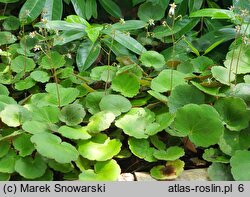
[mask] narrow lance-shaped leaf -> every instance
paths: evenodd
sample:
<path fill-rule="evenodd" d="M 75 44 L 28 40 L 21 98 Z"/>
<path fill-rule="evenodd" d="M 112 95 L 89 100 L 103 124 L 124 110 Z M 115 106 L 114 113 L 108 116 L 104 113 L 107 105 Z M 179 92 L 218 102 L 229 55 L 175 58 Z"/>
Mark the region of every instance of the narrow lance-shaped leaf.
<path fill-rule="evenodd" d="M 121 18 L 122 14 L 121 9 L 119 7 L 114 1 L 110 0 L 99 0 L 99 1 L 102 6 L 108 13 L 117 18 Z"/>
<path fill-rule="evenodd" d="M 47 20 L 60 20 L 62 16 L 63 6 L 63 4 L 62 0 L 46 0 L 44 8 L 45 10 L 43 14 L 43 18 Z"/>

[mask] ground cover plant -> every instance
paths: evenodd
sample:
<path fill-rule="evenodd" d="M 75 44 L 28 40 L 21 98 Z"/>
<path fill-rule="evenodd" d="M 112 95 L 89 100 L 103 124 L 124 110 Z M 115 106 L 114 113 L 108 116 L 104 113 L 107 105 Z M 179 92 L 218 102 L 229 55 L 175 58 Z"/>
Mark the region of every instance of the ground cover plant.
<path fill-rule="evenodd" d="M 0 162 L 0 180 L 50 180 L 115 181 L 121 172 L 148 171 L 156 180 L 169 180 L 178 177 L 185 169 L 207 167 L 210 180 L 250 180 L 250 128 L 249 124 L 250 84 L 250 51 L 249 38 L 250 4 L 249 0 L 174 0 L 123 0 L 0 0 Z"/>

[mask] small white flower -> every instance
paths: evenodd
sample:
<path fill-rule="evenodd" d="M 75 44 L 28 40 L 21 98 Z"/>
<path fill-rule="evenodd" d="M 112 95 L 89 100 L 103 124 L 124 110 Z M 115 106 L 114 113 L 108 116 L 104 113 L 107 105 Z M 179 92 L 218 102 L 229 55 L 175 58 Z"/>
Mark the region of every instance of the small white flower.
<path fill-rule="evenodd" d="M 36 36 L 37 32 L 35 31 L 31 32 L 30 31 L 29 35 L 32 39 L 33 38 Z"/>
<path fill-rule="evenodd" d="M 238 26 L 235 26 L 236 31 L 238 34 L 241 30 L 241 26 L 237 25 Z"/>
<path fill-rule="evenodd" d="M 149 19 L 148 23 L 150 23 L 148 24 L 152 26 L 155 25 L 154 20 L 153 19 Z"/>
<path fill-rule="evenodd" d="M 72 57 L 71 53 L 67 53 L 66 56 L 67 57 L 70 59 L 72 59 Z"/>
<path fill-rule="evenodd" d="M 234 6 L 230 6 L 229 9 L 231 11 L 235 10 L 235 7 Z"/>
<path fill-rule="evenodd" d="M 163 27 L 167 26 L 167 22 L 165 21 L 163 21 L 162 24 L 162 26 L 165 26 Z"/>
<path fill-rule="evenodd" d="M 125 20 L 122 18 L 121 17 L 119 21 L 120 23 L 121 24 L 125 24 Z"/>
<path fill-rule="evenodd" d="M 39 45 L 35 45 L 33 50 L 36 51 L 37 51 L 41 50 L 41 46 Z"/>
<path fill-rule="evenodd" d="M 175 15 L 175 10 L 177 6 L 175 3 L 169 4 L 170 7 L 169 12 L 169 16 L 171 17 Z"/>

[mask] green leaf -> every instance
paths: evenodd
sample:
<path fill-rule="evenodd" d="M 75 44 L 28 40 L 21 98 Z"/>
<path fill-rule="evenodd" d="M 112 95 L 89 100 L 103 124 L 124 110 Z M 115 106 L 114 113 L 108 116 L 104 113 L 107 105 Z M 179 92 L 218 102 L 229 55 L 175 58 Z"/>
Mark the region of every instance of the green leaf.
<path fill-rule="evenodd" d="M 73 169 L 73 165 L 70 163 L 63 164 L 59 163 L 58 163 L 54 160 L 49 160 L 48 165 L 49 167 L 56 171 L 62 172 L 63 173 L 67 173 L 72 171 Z"/>
<path fill-rule="evenodd" d="M 50 79 L 50 77 L 48 73 L 44 71 L 36 70 L 37 71 L 33 71 L 30 75 L 32 79 L 38 82 L 44 83 L 49 81 Z"/>
<path fill-rule="evenodd" d="M 90 40 L 94 43 L 95 43 L 98 38 L 100 34 L 100 31 L 104 28 L 102 27 L 104 26 L 95 24 L 87 27 L 86 27 L 85 31 L 87 34 Z"/>
<path fill-rule="evenodd" d="M 223 124 L 221 120 L 219 115 L 214 108 L 208 105 L 207 105 L 188 104 L 183 107 L 177 110 L 176 117 L 174 124 L 174 128 L 175 128 L 177 133 L 182 135 L 185 136 L 189 136 L 190 139 L 195 145 L 205 147 L 216 144 L 219 140 L 223 133 L 224 129 Z"/>
<path fill-rule="evenodd" d="M 165 115 L 162 117 L 166 120 L 164 122 L 160 116 L 156 122 L 154 113 L 147 109 L 141 108 L 133 108 L 126 114 L 115 122 L 115 125 L 123 130 L 123 132 L 130 136 L 132 136 L 138 139 L 145 139 L 152 135 L 154 135 L 160 131 L 166 128 L 171 122 L 171 118 L 167 117 Z M 169 119 L 170 121 L 167 120 Z"/>
<path fill-rule="evenodd" d="M 121 31 L 116 30 L 114 31 L 107 30 L 103 32 L 105 33 L 111 37 L 111 38 L 115 40 L 123 46 L 135 53 L 139 55 L 140 55 L 147 50 L 140 44 L 140 43 L 130 36 L 121 32 Z"/>
<path fill-rule="evenodd" d="M 120 22 L 113 24 L 112 27 L 113 29 L 121 31 L 128 31 L 135 30 L 143 28 L 145 28 L 147 24 L 146 22 L 139 20 L 126 20 L 124 23 Z"/>
<path fill-rule="evenodd" d="M 85 11 L 86 19 L 88 19 L 88 21 L 91 17 L 92 16 L 95 18 L 97 18 L 97 1 L 90 0 L 86 0 L 86 4 Z"/>
<path fill-rule="evenodd" d="M 178 159 L 183 156 L 184 156 L 185 152 L 184 152 L 183 148 L 182 148 L 175 146 L 171 146 L 173 147 L 169 147 L 166 151 L 164 150 L 155 150 L 153 156 L 154 154 L 154 157 L 160 160 L 171 161 L 177 160 Z"/>
<path fill-rule="evenodd" d="M 19 1 L 21 0 L 0 0 L 1 3 L 14 3 Z"/>
<path fill-rule="evenodd" d="M 99 42 L 93 43 L 89 40 L 86 40 L 80 45 L 77 51 L 76 62 L 79 70 L 82 71 L 86 70 L 95 62 L 98 57 L 100 53 L 100 49 L 101 49 Z"/>
<path fill-rule="evenodd" d="M 86 34 L 85 33 L 84 30 L 85 30 L 86 26 L 81 23 L 77 23 L 64 21 L 59 20 L 56 20 L 52 21 L 48 21 L 45 23 L 40 22 L 35 24 L 34 26 L 40 28 L 38 27 L 43 28 L 45 28 L 49 30 L 59 30 L 57 31 L 61 30 L 68 31 L 73 29 L 74 30 L 80 32 L 78 31 L 84 32 L 82 35 Z"/>
<path fill-rule="evenodd" d="M 166 165 L 160 165 L 153 167 L 150 171 L 150 175 L 154 178 L 158 180 L 171 180 L 176 178 L 184 171 L 184 167 L 185 163 L 183 161 L 179 160 L 174 160 L 176 161 L 168 161 Z"/>
<path fill-rule="evenodd" d="M 9 97 L 5 95 L 0 95 L 0 111 L 1 111 L 9 104 L 17 104 L 17 102 L 11 97 Z"/>
<path fill-rule="evenodd" d="M 202 7 L 203 1 L 204 0 L 188 0 L 188 4 L 189 10 L 190 13 L 194 11 L 198 10 Z"/>
<path fill-rule="evenodd" d="M 34 179 L 42 176 L 45 172 L 47 168 L 47 165 L 41 156 L 37 154 L 33 159 L 30 155 L 30 157 L 20 158 L 16 161 L 15 166 L 15 170 L 22 176 L 29 179 Z"/>
<path fill-rule="evenodd" d="M 159 20 L 163 18 L 165 14 L 165 9 L 163 8 L 158 4 L 154 4 L 150 2 L 145 2 L 139 6 L 138 13 L 137 13 L 139 18 L 144 21 L 147 22 L 151 19 L 155 20 Z"/>
<path fill-rule="evenodd" d="M 13 104 L 9 104 L 8 106 L 7 104 L 3 111 L 0 112 L 0 117 L 2 121 L 2 122 L 11 127 L 17 127 L 24 123 L 26 121 L 30 119 L 30 114 L 27 109 L 19 105 Z"/>
<path fill-rule="evenodd" d="M 89 140 L 79 141 L 78 146 L 78 150 L 80 154 L 81 155 L 85 158 L 90 159 L 88 160 L 105 161 L 111 159 L 121 151 L 121 146 L 122 146 L 121 142 L 117 139 L 113 139 L 111 140 L 106 136 L 102 134 L 99 134 Z"/>
<path fill-rule="evenodd" d="M 38 134 L 34 134 L 31 138 L 31 142 L 34 143 L 37 150 L 41 155 L 55 160 L 60 163 L 69 163 L 78 159 L 79 154 L 75 147 L 70 144 L 66 142 L 62 142 L 60 138 L 55 135 L 48 133 L 36 133 Z"/>
<path fill-rule="evenodd" d="M 32 71 L 35 67 L 35 61 L 34 63 L 33 59 L 25 57 L 26 56 L 20 55 L 18 56 L 14 59 L 11 61 L 11 65 L 10 67 L 14 72 L 18 73 L 23 72 L 27 72 Z"/>
<path fill-rule="evenodd" d="M 8 153 L 10 147 L 10 143 L 7 141 L 0 141 L 0 158 L 4 156 Z"/>
<path fill-rule="evenodd" d="M 20 23 L 19 19 L 17 17 L 13 16 L 10 16 L 6 19 L 5 20 L 2 25 L 3 25 L 4 29 L 10 31 L 19 29 Z"/>
<path fill-rule="evenodd" d="M 51 52 L 47 55 L 46 55 L 42 58 L 41 65 L 44 69 L 56 69 L 62 67 L 63 67 L 66 62 L 63 55 L 59 54 L 57 51 L 53 51 Z"/>
<path fill-rule="evenodd" d="M 45 123 L 57 123 L 59 120 L 59 110 L 57 106 L 48 106 L 38 107 L 34 105 L 27 105 L 29 106 L 25 106 L 32 112 L 32 120 L 34 120 Z"/>
<path fill-rule="evenodd" d="M 45 11 L 46 10 L 43 14 L 43 18 L 46 20 L 60 20 L 62 16 L 63 8 L 63 4 L 62 0 L 46 0 L 44 7 Z"/>
<path fill-rule="evenodd" d="M 91 117 L 90 116 L 89 122 L 87 126 L 87 131 L 91 133 L 98 133 L 105 130 L 109 128 L 111 124 L 115 119 L 115 115 L 111 112 L 107 111 L 102 111 L 95 114 Z"/>
<path fill-rule="evenodd" d="M 210 149 L 206 149 L 202 157 L 203 157 L 203 159 L 209 162 L 220 163 L 229 163 L 230 159 L 230 157 L 227 157 L 229 156 L 223 154 L 220 150 L 213 148 L 208 148 Z"/>
<path fill-rule="evenodd" d="M 232 81 L 233 82 L 234 81 L 236 76 L 235 75 L 235 74 L 228 69 L 224 67 L 220 66 L 213 66 L 211 70 L 212 74 L 215 79 L 221 83 L 226 85 L 230 85 Z"/>
<path fill-rule="evenodd" d="M 132 107 L 132 106 L 129 100 L 124 97 L 120 95 L 105 95 L 101 100 L 99 104 L 101 110 L 111 111 L 117 116 L 121 115 L 121 113 L 128 112 Z"/>
<path fill-rule="evenodd" d="M 35 121 L 34 120 L 30 121 L 25 121 L 22 126 L 22 129 L 27 132 L 33 134 L 39 133 L 42 132 L 51 132 L 53 128 L 52 128 L 47 124 L 39 121 Z"/>
<path fill-rule="evenodd" d="M 89 112 L 93 115 L 96 114 L 96 113 L 101 111 L 99 105 L 100 102 L 104 94 L 104 92 L 93 92 L 89 93 L 86 97 L 86 107 L 87 107 Z"/>
<path fill-rule="evenodd" d="M 71 2 L 73 5 L 75 11 L 77 15 L 81 17 L 86 18 L 85 12 L 86 6 L 86 1 L 84 0 L 71 0 Z"/>
<path fill-rule="evenodd" d="M 60 105 L 63 106 L 67 105 L 72 102 L 78 97 L 79 93 L 79 91 L 75 88 L 65 88 L 58 84 L 58 87 L 60 99 Z M 57 86 L 55 83 L 50 83 L 46 84 L 46 90 L 49 94 L 49 97 L 54 103 L 56 106 L 58 103 Z"/>
<path fill-rule="evenodd" d="M 172 112 L 176 112 L 177 110 L 178 109 L 186 105 L 187 104 L 193 103 L 196 104 L 203 104 L 205 100 L 205 97 L 203 93 L 202 93 L 194 87 L 187 84 L 183 84 L 185 85 L 180 85 L 174 88 L 174 89 L 168 99 L 169 99 L 168 102 L 169 111 Z"/>
<path fill-rule="evenodd" d="M 208 8 L 204 9 L 202 9 L 191 13 L 190 16 L 191 17 L 211 17 L 213 19 L 232 19 L 234 18 L 234 14 L 233 11 L 224 9 Z"/>
<path fill-rule="evenodd" d="M 23 134 L 20 135 L 15 138 L 14 137 L 13 144 L 14 148 L 18 151 L 20 156 L 23 157 L 30 155 L 35 149 L 33 144 L 32 144 L 30 140 L 31 136 L 31 135 L 23 133 Z"/>
<path fill-rule="evenodd" d="M 76 127 L 76 128 L 65 126 L 61 126 L 58 130 L 57 132 L 59 133 L 63 136 L 70 139 L 79 140 L 86 140 L 91 138 L 91 135 L 88 133 L 86 128 L 84 127 Z"/>
<path fill-rule="evenodd" d="M 224 97 L 225 95 L 219 92 L 220 87 L 207 87 L 200 84 L 194 81 L 191 81 L 192 84 L 200 90 L 205 93 L 213 96 L 219 96 Z"/>
<path fill-rule="evenodd" d="M 19 13 L 19 18 L 22 25 L 22 26 L 30 23 L 36 19 L 41 13 L 43 8 L 44 8 L 45 2 L 46 1 L 34 0 L 26 0 L 26 1 L 22 7 Z"/>
<path fill-rule="evenodd" d="M 152 96 L 160 101 L 164 103 L 167 103 L 168 102 L 168 98 L 164 95 L 158 92 L 151 90 L 146 91 Z"/>
<path fill-rule="evenodd" d="M 147 51 L 143 53 L 142 54 L 140 58 L 141 63 L 142 61 L 142 65 L 146 66 L 147 67 L 152 67 L 156 69 L 162 68 L 166 64 L 164 56 L 155 51 Z"/>
<path fill-rule="evenodd" d="M 110 0 L 99 0 L 99 1 L 102 6 L 108 13 L 117 18 L 121 18 L 122 17 L 122 13 L 120 8 L 119 7 L 114 1 Z"/>
<path fill-rule="evenodd" d="M 234 180 L 231 173 L 231 169 L 230 166 L 224 165 L 226 164 L 218 163 L 211 163 L 213 164 L 209 166 L 208 170 L 208 174 L 209 178 L 213 181 L 232 181 Z"/>
<path fill-rule="evenodd" d="M 91 170 L 91 169 L 83 171 L 79 176 L 79 180 L 82 181 L 116 181 L 121 172 L 121 170 L 119 166 L 115 160 L 109 160 L 111 161 L 97 162 L 94 166 L 94 170 Z"/>
<path fill-rule="evenodd" d="M 116 73 L 117 69 L 117 67 L 111 66 L 97 66 L 93 68 L 92 67 L 90 75 L 91 79 L 98 81 L 111 82 L 113 79 Z"/>
<path fill-rule="evenodd" d="M 244 150 L 240 151 L 236 151 L 236 153 L 231 157 L 230 164 L 232 168 L 232 170 L 231 171 L 233 176 L 236 181 L 249 181 L 250 179 L 250 171 L 248 170 L 250 167 L 250 151 Z"/>
<path fill-rule="evenodd" d="M 249 52 L 250 54 L 250 48 L 244 45 L 243 46 L 239 46 L 235 49 L 233 49 L 227 53 L 226 60 L 224 63 L 225 67 L 230 70 L 231 70 L 232 73 L 239 74 L 243 74 L 250 73 L 250 57 Z"/>
<path fill-rule="evenodd" d="M 0 95 L 3 95 L 8 96 L 9 94 L 8 88 L 5 86 L 1 84 L 0 85 Z M 1 101 L 0 100 L 0 102 L 1 102 Z"/>
<path fill-rule="evenodd" d="M 29 89 L 35 85 L 36 83 L 30 76 L 28 77 L 23 80 L 19 81 L 16 83 L 15 84 L 15 89 L 20 91 Z"/>
<path fill-rule="evenodd" d="M 246 129 L 239 132 L 231 131 L 226 129 L 218 144 L 219 144 L 220 149 L 226 154 L 232 156 L 238 150 L 244 150 L 250 148 L 250 139 L 249 128 Z"/>
<path fill-rule="evenodd" d="M 170 90 L 175 88 L 176 86 L 180 85 L 185 84 L 185 74 L 182 73 L 175 70 L 164 70 L 160 72 L 158 76 L 153 79 L 151 83 L 151 89 L 156 91 L 159 92 L 166 92 Z"/>
<path fill-rule="evenodd" d="M 15 150 L 10 149 L 9 151 L 4 157 L 0 158 L 0 173 L 7 173 L 11 174 L 11 173 L 15 172 L 15 164 L 17 156 L 15 152 L 13 151 Z"/>
<path fill-rule="evenodd" d="M 0 181 L 9 181 L 10 177 L 10 174 L 5 173 L 1 173 L 0 171 Z"/>
<path fill-rule="evenodd" d="M 250 88 L 250 84 L 244 83 L 240 83 L 238 84 L 234 87 L 231 89 L 230 94 L 231 96 L 238 97 L 242 98 L 245 102 L 249 103 L 250 101 L 250 93 L 249 95 Z"/>
<path fill-rule="evenodd" d="M 139 79 L 132 73 L 121 73 L 113 78 L 111 88 L 115 91 L 120 92 L 123 96 L 131 98 L 132 97 L 133 97 L 139 93 L 140 86 Z"/>
<path fill-rule="evenodd" d="M 226 124 L 227 128 L 234 131 L 239 131 L 248 127 L 250 118 L 249 114 L 247 110 L 247 106 L 245 102 L 240 98 L 234 97 L 236 98 L 230 97 L 226 97 L 228 98 L 222 98 L 216 101 L 215 105 L 214 106 L 223 119 L 223 120 Z"/>
<path fill-rule="evenodd" d="M 224 37 L 223 39 L 220 40 L 214 43 L 206 49 L 203 55 L 207 54 L 208 53 L 214 49 L 219 45 L 225 41 Z"/>
<path fill-rule="evenodd" d="M 15 42 L 16 42 L 17 38 L 12 34 L 9 32 L 1 31 L 0 34 L 1 39 L 0 42 L 0 46 L 2 45 L 11 44 Z"/>
<path fill-rule="evenodd" d="M 81 123 L 82 122 L 84 117 L 85 117 L 86 113 L 82 105 L 74 103 L 66 106 L 62 108 L 61 113 L 59 115 L 59 119 L 63 122 L 64 122 L 69 126 L 75 126 Z"/>
<path fill-rule="evenodd" d="M 133 154 L 141 159 L 143 159 L 149 162 L 154 162 L 158 160 L 153 156 L 155 149 L 151 147 L 150 146 L 149 141 L 145 139 L 138 139 L 131 137 L 130 137 L 128 141 L 129 147 L 129 148 Z"/>

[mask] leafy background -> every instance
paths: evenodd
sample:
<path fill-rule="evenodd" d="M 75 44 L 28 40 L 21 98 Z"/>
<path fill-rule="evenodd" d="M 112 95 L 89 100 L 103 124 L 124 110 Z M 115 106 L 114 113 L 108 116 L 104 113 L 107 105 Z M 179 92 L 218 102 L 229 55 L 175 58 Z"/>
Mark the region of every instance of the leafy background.
<path fill-rule="evenodd" d="M 131 0 L 119 1 L 107 0 L 0 0 L 0 137 L 0 180 L 116 180 L 121 172 L 150 171 L 152 177 L 159 180 L 173 179 L 180 175 L 184 169 L 207 167 L 210 180 L 250 180 L 250 139 L 249 114 L 250 94 L 249 0 L 234 1 L 202 0 Z"/>

